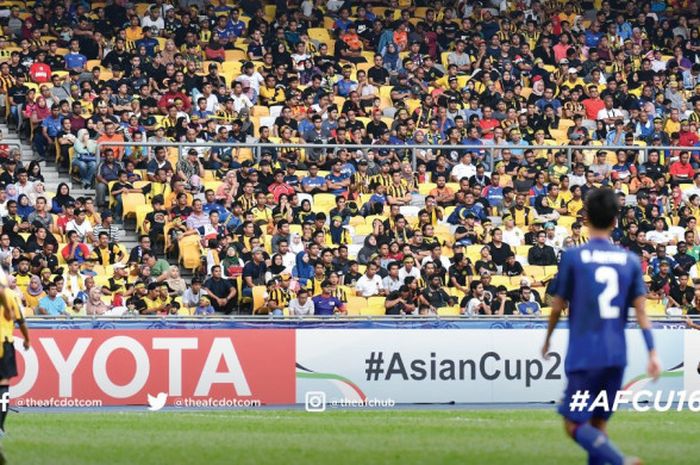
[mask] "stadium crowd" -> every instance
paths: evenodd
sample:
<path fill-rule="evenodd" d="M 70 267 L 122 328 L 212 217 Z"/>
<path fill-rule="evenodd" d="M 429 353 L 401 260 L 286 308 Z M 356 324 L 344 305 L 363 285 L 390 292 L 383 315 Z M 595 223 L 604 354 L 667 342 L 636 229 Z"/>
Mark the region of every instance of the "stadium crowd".
<path fill-rule="evenodd" d="M 38 161 L 25 166 L 19 150 L 2 145 L 0 262 L 27 315 L 215 314 L 247 313 L 284 315 L 460 315 L 547 314 L 547 289 L 555 277 L 560 251 L 587 242 L 582 210 L 587 191 L 599 186 L 616 190 L 622 208 L 614 238 L 642 258 L 654 314 L 699 313 L 700 231 L 700 20 L 697 1 L 436 1 L 345 2 L 338 0 L 239 1 L 157 0 L 153 3 L 3 0 L 0 15 L 0 103 L 9 124 L 30 141 L 38 159 L 56 163 L 94 196 L 73 196 L 66 182 L 47 193 Z M 134 218 L 140 244 L 128 251 L 118 242 L 123 219 Z M 182 266 L 195 272 L 191 280 L 180 277 Z M 259 149 L 241 143 L 271 144 Z"/>

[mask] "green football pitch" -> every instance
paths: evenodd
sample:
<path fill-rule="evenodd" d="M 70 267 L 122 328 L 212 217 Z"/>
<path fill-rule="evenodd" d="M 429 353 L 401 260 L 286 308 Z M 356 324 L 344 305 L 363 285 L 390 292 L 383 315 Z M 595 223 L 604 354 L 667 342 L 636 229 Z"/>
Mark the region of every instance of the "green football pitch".
<path fill-rule="evenodd" d="M 207 465 L 320 464 L 343 465 L 393 464 L 408 465 L 414 464 L 505 465 L 586 464 L 585 456 L 572 441 L 565 438 L 560 420 L 553 410 L 414 410 L 402 409 L 375 411 L 341 410 L 313 413 L 296 410 L 265 410 L 240 411 L 85 413 L 10 413 L 7 426 L 8 436 L 2 443 L 9 464 L 28 465 L 40 464 L 63 465 L 104 464 L 117 465 L 188 464 Z M 616 415 L 610 429 L 610 436 L 624 452 L 639 455 L 647 464 L 698 465 L 697 445 L 700 434 L 700 414 L 688 412 L 642 413 L 623 412 Z"/>

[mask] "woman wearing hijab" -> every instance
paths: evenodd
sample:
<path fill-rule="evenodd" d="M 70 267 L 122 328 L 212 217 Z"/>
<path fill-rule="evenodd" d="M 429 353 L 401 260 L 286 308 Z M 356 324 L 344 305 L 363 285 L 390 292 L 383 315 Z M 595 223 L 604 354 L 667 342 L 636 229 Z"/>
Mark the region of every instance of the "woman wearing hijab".
<path fill-rule="evenodd" d="M 21 194 L 18 198 L 17 203 L 17 213 L 25 222 L 29 215 L 35 211 L 35 209 L 32 205 L 29 197 L 25 194 Z"/>
<path fill-rule="evenodd" d="M 5 197 L 5 201 L 9 201 L 12 200 L 17 201 L 18 199 L 18 192 L 17 188 L 15 184 L 10 184 L 6 186 L 5 191 L 6 196 Z"/>
<path fill-rule="evenodd" d="M 338 216 L 334 216 L 331 220 L 330 227 L 330 232 L 331 240 L 332 244 L 337 245 L 346 245 L 351 243 L 349 231 L 343 226 L 343 222 L 342 217 Z"/>
<path fill-rule="evenodd" d="M 185 281 L 181 276 L 179 267 L 174 265 L 169 268 L 169 278 L 165 280 L 165 281 L 172 292 L 171 291 L 171 296 L 180 296 L 184 293 L 187 288 L 187 285 Z"/>
<path fill-rule="evenodd" d="M 363 246 L 358 253 L 358 263 L 365 265 L 369 262 L 372 256 L 378 252 L 378 243 L 377 238 L 374 234 L 370 234 L 365 238 Z"/>
<path fill-rule="evenodd" d="M 66 204 L 75 202 L 75 200 L 70 194 L 70 189 L 66 183 L 60 183 L 58 186 L 56 195 L 52 198 L 52 204 L 51 213 L 58 214 L 63 213 L 63 208 Z"/>
<path fill-rule="evenodd" d="M 27 308 L 34 312 L 38 306 L 40 300 L 47 294 L 44 290 L 39 276 L 33 275 L 30 279 L 29 285 L 27 286 L 27 290 L 25 295 L 26 305 Z"/>
<path fill-rule="evenodd" d="M 275 66 L 284 65 L 286 66 L 287 70 L 293 69 L 294 65 L 291 55 L 287 50 L 287 48 L 284 42 L 279 42 L 274 46 L 272 47 L 273 63 Z"/>
<path fill-rule="evenodd" d="M 266 283 L 272 279 L 280 277 L 284 273 L 286 269 L 284 265 L 282 255 L 278 254 L 274 254 L 271 258 L 271 263 L 267 270 L 265 277 Z"/>
<path fill-rule="evenodd" d="M 298 232 L 291 233 L 291 239 L 289 244 L 289 248 L 292 253 L 297 254 L 303 252 L 305 248 L 301 236 Z"/>
<path fill-rule="evenodd" d="M 296 264 L 294 268 L 292 273 L 294 277 L 298 278 L 299 282 L 302 287 L 306 286 L 308 280 L 312 279 L 314 275 L 314 269 L 313 265 L 309 261 L 309 256 L 307 252 L 302 252 L 297 255 L 296 260 Z"/>
<path fill-rule="evenodd" d="M 398 73 L 402 69 L 402 65 L 396 45 L 392 42 L 387 45 L 385 51 L 383 55 L 384 68 L 391 73 Z"/>
<path fill-rule="evenodd" d="M 91 187 L 95 176 L 97 164 L 97 145 L 95 141 L 90 138 L 88 129 L 80 129 L 77 134 L 76 140 L 73 146 L 74 150 L 73 165 L 78 167 L 83 187 L 86 189 Z"/>
<path fill-rule="evenodd" d="M 102 293 L 100 288 L 96 287 L 92 287 L 89 292 L 88 299 L 86 307 L 86 311 L 87 315 L 94 316 L 99 316 L 104 315 L 110 310 L 110 306 L 102 301 Z"/>
<path fill-rule="evenodd" d="M 113 306 L 102 301 L 102 293 L 101 288 L 94 286 L 89 290 L 86 308 L 86 314 L 92 316 L 121 316 L 129 309 L 124 306 Z"/>

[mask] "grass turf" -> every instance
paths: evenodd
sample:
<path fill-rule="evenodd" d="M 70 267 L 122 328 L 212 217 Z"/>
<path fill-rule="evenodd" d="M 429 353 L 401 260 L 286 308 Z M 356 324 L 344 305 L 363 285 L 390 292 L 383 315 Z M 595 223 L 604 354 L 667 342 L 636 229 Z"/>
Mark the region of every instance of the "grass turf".
<path fill-rule="evenodd" d="M 7 427 L 9 436 L 2 444 L 10 464 L 35 465 L 41 464 L 62 465 L 108 464 L 115 465 L 195 464 L 200 465 L 328 464 L 337 465 L 402 464 L 517 465 L 585 464 L 585 456 L 574 443 L 564 437 L 560 419 L 551 410 L 407 410 L 379 411 L 342 410 L 315 414 L 292 410 L 261 410 L 202 412 L 9 414 Z M 644 413 L 621 412 L 614 417 L 610 430 L 611 437 L 624 452 L 639 455 L 648 464 L 697 465 L 697 438 L 700 431 L 700 414 L 688 412 Z"/>

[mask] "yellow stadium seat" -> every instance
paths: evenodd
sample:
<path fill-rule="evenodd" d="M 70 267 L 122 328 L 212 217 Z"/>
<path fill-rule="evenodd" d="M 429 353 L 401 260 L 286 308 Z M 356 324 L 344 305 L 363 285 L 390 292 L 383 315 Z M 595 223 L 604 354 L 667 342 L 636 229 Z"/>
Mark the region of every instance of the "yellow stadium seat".
<path fill-rule="evenodd" d="M 309 38 L 317 41 L 321 43 L 326 43 L 332 39 L 327 29 L 323 28 L 309 28 L 307 31 Z"/>
<path fill-rule="evenodd" d="M 364 225 L 365 223 L 365 218 L 361 216 L 355 216 L 350 218 L 349 223 L 350 226 Z"/>
<path fill-rule="evenodd" d="M 254 311 L 258 309 L 264 305 L 264 294 L 266 290 L 265 286 L 259 285 L 253 287 L 252 291 L 253 299 L 253 307 Z"/>
<path fill-rule="evenodd" d="M 203 184 L 205 190 L 212 189 L 215 193 L 219 187 L 223 184 L 223 181 L 217 180 L 213 180 L 211 181 L 204 181 Z"/>
<path fill-rule="evenodd" d="M 371 234 L 373 230 L 371 225 L 367 224 L 357 224 L 353 226 L 354 230 L 354 234 L 358 236 L 365 236 Z"/>
<path fill-rule="evenodd" d="M 140 193 L 126 193 L 122 195 L 123 214 L 122 217 L 126 218 L 132 214 L 135 215 L 137 207 L 141 206 L 146 204 L 146 200 L 144 195 Z"/>
<path fill-rule="evenodd" d="M 335 202 L 336 194 L 320 193 L 314 195 L 313 208 L 315 212 L 327 212 L 335 206 Z"/>
<path fill-rule="evenodd" d="M 527 257 L 529 251 L 532 246 L 530 245 L 523 245 L 519 246 L 516 246 L 514 251 L 517 256 Z"/>
<path fill-rule="evenodd" d="M 349 295 L 347 305 L 346 303 L 347 314 L 353 316 L 361 315 L 362 310 L 367 306 L 367 299 L 363 297 L 359 296 L 355 296 Z"/>
<path fill-rule="evenodd" d="M 225 50 L 225 58 L 226 62 L 231 62 L 235 61 L 246 60 L 247 58 L 246 52 L 242 50 Z"/>
<path fill-rule="evenodd" d="M 502 286 L 509 287 L 510 285 L 510 277 L 506 276 L 495 275 L 491 277 L 491 285 L 495 286 L 499 286 L 504 285 Z"/>
<path fill-rule="evenodd" d="M 184 267 L 191 270 L 194 270 L 200 267 L 202 253 L 199 239 L 199 235 L 192 235 L 186 236 L 180 239 L 179 244 L 179 261 L 182 265 Z"/>
<path fill-rule="evenodd" d="M 553 307 L 541 307 L 541 315 L 544 316 L 548 316 L 551 314 L 552 308 Z"/>
<path fill-rule="evenodd" d="M 576 220 L 576 218 L 572 216 L 564 215 L 562 217 L 561 215 L 557 221 L 558 225 L 568 229 L 569 231 L 571 227 L 571 226 Z"/>
<path fill-rule="evenodd" d="M 530 276 L 539 281 L 545 278 L 545 271 L 543 266 L 533 265 L 524 265 L 524 275 Z"/>
<path fill-rule="evenodd" d="M 545 266 L 543 267 L 546 280 L 547 279 L 549 279 L 553 277 L 558 271 L 558 266 L 556 265 L 553 265 L 549 266 Z"/>
<path fill-rule="evenodd" d="M 386 310 L 384 306 L 385 301 L 385 297 L 376 296 L 367 298 L 367 306 L 361 309 L 360 314 L 364 316 L 382 316 L 386 314 Z"/>
<path fill-rule="evenodd" d="M 419 184 L 418 189 L 419 187 L 419 194 L 424 195 L 424 196 L 429 195 L 430 192 L 438 186 L 436 184 L 431 182 L 426 182 L 428 183 L 423 183 Z"/>
<path fill-rule="evenodd" d="M 442 307 L 437 309 L 437 314 L 440 316 L 460 316 L 461 314 L 461 309 L 458 304 L 454 306 L 444 307 Z"/>

